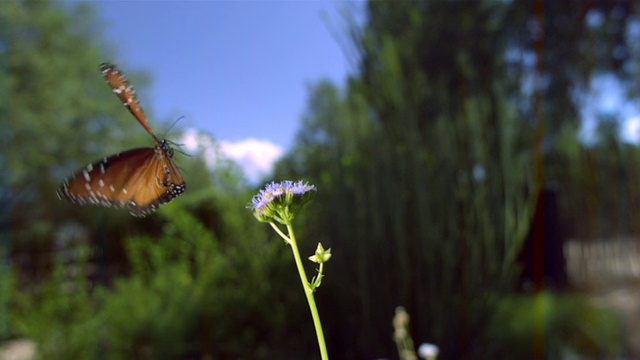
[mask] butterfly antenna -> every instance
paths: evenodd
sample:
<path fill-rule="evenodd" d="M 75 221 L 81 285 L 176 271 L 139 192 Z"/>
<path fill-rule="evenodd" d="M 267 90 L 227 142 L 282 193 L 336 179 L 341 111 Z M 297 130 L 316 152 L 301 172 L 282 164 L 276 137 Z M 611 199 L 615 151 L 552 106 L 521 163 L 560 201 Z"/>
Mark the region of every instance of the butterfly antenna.
<path fill-rule="evenodd" d="M 179 118 L 174 121 L 166 131 L 163 131 L 163 133 L 162 137 L 166 139 L 166 135 L 170 133 L 171 131 L 176 125 L 179 121 L 185 118 L 185 116 L 180 116 Z M 174 143 L 173 143 L 171 144 L 176 144 Z"/>
<path fill-rule="evenodd" d="M 179 118 L 174 121 L 167 131 L 168 134 L 175 126 L 179 121 L 185 118 L 185 116 L 180 116 Z"/>

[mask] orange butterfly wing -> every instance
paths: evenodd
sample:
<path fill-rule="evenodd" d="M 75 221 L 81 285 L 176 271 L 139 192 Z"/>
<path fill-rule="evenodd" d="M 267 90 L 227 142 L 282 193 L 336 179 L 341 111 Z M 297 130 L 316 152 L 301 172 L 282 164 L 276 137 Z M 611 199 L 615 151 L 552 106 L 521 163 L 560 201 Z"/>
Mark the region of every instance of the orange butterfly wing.
<path fill-rule="evenodd" d="M 58 191 L 58 196 L 80 204 L 93 204 L 107 206 L 127 207 L 132 215 L 142 217 L 153 211 L 160 205 L 170 201 L 185 191 L 186 185 L 182 177 L 177 170 L 170 156 L 165 142 L 154 148 L 143 148 L 133 149 L 104 159 L 89 165 L 63 182 Z"/>
<path fill-rule="evenodd" d="M 157 143 L 158 141 L 149 125 L 145 115 L 135 95 L 135 92 L 133 88 L 129 83 L 122 72 L 114 65 L 109 63 L 101 63 L 100 69 L 105 79 L 116 95 L 145 129 L 154 139 Z"/>

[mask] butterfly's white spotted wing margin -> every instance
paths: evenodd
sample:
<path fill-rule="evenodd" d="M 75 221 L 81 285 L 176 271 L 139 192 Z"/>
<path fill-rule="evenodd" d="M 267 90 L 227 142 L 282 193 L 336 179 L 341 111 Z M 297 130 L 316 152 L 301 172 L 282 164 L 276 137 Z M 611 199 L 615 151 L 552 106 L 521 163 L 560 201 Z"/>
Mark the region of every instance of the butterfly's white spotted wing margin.
<path fill-rule="evenodd" d="M 164 140 L 159 147 L 134 149 L 105 158 L 97 162 L 90 164 L 64 181 L 57 192 L 58 196 L 75 203 L 128 208 L 131 214 L 138 217 L 143 217 L 154 211 L 161 205 L 170 201 L 181 194 L 186 190 L 186 185 L 172 161 L 168 152 L 166 143 Z"/>

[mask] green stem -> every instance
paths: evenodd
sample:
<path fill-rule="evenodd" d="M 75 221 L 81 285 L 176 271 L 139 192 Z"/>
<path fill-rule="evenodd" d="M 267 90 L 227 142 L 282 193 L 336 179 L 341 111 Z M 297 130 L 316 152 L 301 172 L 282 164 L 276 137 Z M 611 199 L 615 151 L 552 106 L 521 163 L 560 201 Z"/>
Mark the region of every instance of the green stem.
<path fill-rule="evenodd" d="M 318 271 L 317 269 L 318 273 L 316 276 L 316 280 L 314 284 L 312 289 L 314 292 L 316 288 L 319 287 L 323 276 L 323 269 L 324 263 L 320 263 L 319 266 Z"/>
<path fill-rule="evenodd" d="M 269 223 L 274 230 L 284 239 L 286 243 L 290 243 L 291 240 L 281 231 L 275 223 L 271 222 L 269 222 Z"/>
<path fill-rule="evenodd" d="M 329 360 L 320 318 L 317 309 L 313 294 L 313 291 L 307 279 L 308 279 L 301 260 L 294 233 L 291 224 L 287 224 L 287 228 L 289 235 L 290 243 L 303 288 L 306 296 L 313 320 L 317 337 L 322 360 Z"/>

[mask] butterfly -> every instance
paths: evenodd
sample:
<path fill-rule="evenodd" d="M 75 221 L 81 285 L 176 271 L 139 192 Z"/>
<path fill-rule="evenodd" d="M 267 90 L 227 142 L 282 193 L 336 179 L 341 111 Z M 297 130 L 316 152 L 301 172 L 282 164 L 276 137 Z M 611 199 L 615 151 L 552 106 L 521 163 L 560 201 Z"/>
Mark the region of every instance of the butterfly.
<path fill-rule="evenodd" d="M 66 179 L 57 190 L 58 197 L 80 204 L 93 204 L 107 206 L 127 207 L 133 216 L 143 217 L 154 211 L 161 205 L 174 199 L 186 190 L 186 184 L 173 159 L 173 150 L 167 140 L 157 138 L 153 132 L 131 86 L 121 71 L 114 64 L 104 63 L 99 66 L 102 74 L 112 90 L 152 138 L 154 142 L 153 147 L 131 149 L 102 159 L 86 166 Z"/>

